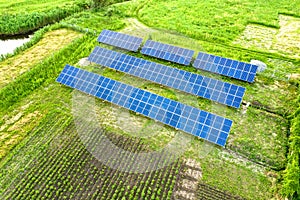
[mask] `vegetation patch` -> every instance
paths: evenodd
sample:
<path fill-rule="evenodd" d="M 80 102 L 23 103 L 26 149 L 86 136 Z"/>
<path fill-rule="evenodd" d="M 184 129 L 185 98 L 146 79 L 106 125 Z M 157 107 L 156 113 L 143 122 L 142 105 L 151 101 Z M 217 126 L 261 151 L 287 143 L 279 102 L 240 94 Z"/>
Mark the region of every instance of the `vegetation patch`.
<path fill-rule="evenodd" d="M 278 170 L 283 169 L 285 165 L 286 157 L 287 143 L 288 125 L 287 121 L 283 118 L 279 116 L 255 109 L 249 108 L 246 114 L 238 116 L 236 114 L 235 117 L 231 116 L 230 118 L 234 120 L 234 124 L 227 143 L 227 147 L 231 149 L 241 153 L 246 156 L 250 159 L 258 162 L 262 162 Z"/>
<path fill-rule="evenodd" d="M 247 48 L 252 47 L 259 48 L 257 49 L 269 50 L 273 44 L 275 35 L 277 34 L 278 30 L 274 28 L 259 25 L 255 24 L 250 24 L 248 25 L 247 25 L 241 36 L 234 41 L 233 40 L 233 44 L 240 45 Z"/>
<path fill-rule="evenodd" d="M 1 168 L 0 173 L 0 195 L 3 199 L 3 197 L 7 190 L 6 190 L 17 178 L 22 176 L 30 167 L 32 162 L 41 154 L 48 148 L 49 144 L 55 136 L 59 133 L 64 129 L 66 124 L 70 123 L 70 116 L 64 115 L 56 111 L 54 111 L 47 114 L 45 114 L 42 120 L 40 120 L 39 124 L 32 128 L 28 130 L 27 137 L 24 137 L 22 141 L 14 148 L 1 160 L 0 164 Z"/>

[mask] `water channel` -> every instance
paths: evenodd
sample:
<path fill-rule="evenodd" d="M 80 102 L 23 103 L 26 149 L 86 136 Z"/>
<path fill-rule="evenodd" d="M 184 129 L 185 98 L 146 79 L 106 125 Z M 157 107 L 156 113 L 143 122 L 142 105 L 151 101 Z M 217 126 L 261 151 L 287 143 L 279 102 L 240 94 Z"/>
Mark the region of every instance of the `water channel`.
<path fill-rule="evenodd" d="M 0 55 L 4 55 L 9 53 L 13 53 L 13 52 L 16 48 L 21 46 L 25 43 L 28 42 L 33 35 L 34 34 L 30 34 L 28 35 L 20 35 L 5 37 L 0 37 Z"/>

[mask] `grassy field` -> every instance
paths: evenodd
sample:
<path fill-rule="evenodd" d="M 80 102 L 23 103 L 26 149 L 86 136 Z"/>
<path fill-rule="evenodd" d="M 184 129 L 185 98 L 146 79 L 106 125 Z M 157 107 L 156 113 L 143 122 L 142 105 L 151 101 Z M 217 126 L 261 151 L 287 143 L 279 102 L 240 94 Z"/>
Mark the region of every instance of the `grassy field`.
<path fill-rule="evenodd" d="M 225 0 L 213 1 L 186 1 L 182 0 L 176 1 L 169 1 L 153 0 L 142 9 L 139 13 L 139 18 L 147 24 L 154 27 L 164 28 L 178 31 L 194 38 L 212 41 L 225 42 L 229 42 L 235 39 L 245 28 L 248 23 L 253 23 L 266 25 L 272 27 L 279 27 L 278 18 L 278 13 L 283 13 L 296 16 L 300 16 L 299 7 L 299 1 L 261 1 L 251 2 L 246 0 L 238 1 Z"/>
<path fill-rule="evenodd" d="M 0 160 L 0 199 L 34 199 L 39 198 L 50 199 L 54 198 L 71 199 L 77 198 L 92 199 L 173 199 L 175 194 L 190 195 L 199 200 L 204 194 L 208 198 L 217 199 L 217 193 L 225 199 L 283 199 L 282 194 L 298 199 L 295 193 L 300 184 L 288 182 L 296 176 L 290 172 L 297 172 L 297 156 L 291 153 L 293 149 L 297 149 L 297 118 L 299 83 L 295 78 L 300 72 L 298 66 L 300 62 L 292 55 L 297 49 L 281 53 L 265 48 L 237 44 L 233 42 L 242 35 L 248 24 L 258 24 L 279 29 L 278 13 L 292 15 L 295 19 L 300 15 L 297 1 L 288 2 L 276 1 L 271 3 L 260 1 L 255 3 L 244 0 L 240 2 L 222 0 L 189 2 L 180 0 L 172 1 L 148 1 L 140 0 L 113 5 L 97 10 L 76 11 L 55 25 L 49 26 L 40 31 L 34 41 L 0 62 Z M 80 95 L 69 88 L 57 84 L 55 80 L 65 64 L 71 64 L 135 86 L 180 102 L 230 118 L 234 122 L 225 148 L 221 148 L 133 113 L 96 99 L 97 117 L 102 130 L 89 130 L 97 142 L 102 140 L 103 132 L 117 146 L 126 150 L 131 155 L 136 152 L 160 151 L 172 141 L 178 139 L 186 142 L 182 156 L 173 163 L 165 168 L 153 172 L 141 173 L 124 173 L 108 167 L 116 161 L 110 160 L 103 164 L 86 150 L 76 131 L 72 109 L 74 105 L 74 95 Z M 126 33 L 213 54 L 248 62 L 254 58 L 264 61 L 268 66 L 267 70 L 257 75 L 255 83 L 250 84 L 197 70 L 190 66 L 183 66 L 134 53 L 132 55 L 246 87 L 243 106 L 239 109 L 229 108 L 212 102 L 96 65 L 80 66 L 76 63 L 82 58 L 88 56 L 97 43 L 97 34 L 104 29 L 116 30 Z M 7 10 L 8 14 L 29 10 L 26 14 L 45 11 L 41 4 L 34 0 L 30 5 L 22 1 L 11 3 L 1 1 L 0 8 Z M 197 169 L 186 164 L 188 159 L 194 160 L 201 168 L 201 178 L 195 179 L 182 174 Z M 143 129 L 151 124 L 159 128 L 149 137 L 140 137 L 132 127 Z M 74 6 L 77 2 L 53 1 L 49 8 Z M 194 191 L 184 185 L 187 180 L 199 184 Z M 121 123 L 118 114 L 123 112 L 127 113 L 126 124 Z M 89 127 L 90 120 L 81 122 L 81 127 Z M 83 101 L 93 98 L 80 94 Z M 105 44 L 100 46 L 111 48 Z"/>

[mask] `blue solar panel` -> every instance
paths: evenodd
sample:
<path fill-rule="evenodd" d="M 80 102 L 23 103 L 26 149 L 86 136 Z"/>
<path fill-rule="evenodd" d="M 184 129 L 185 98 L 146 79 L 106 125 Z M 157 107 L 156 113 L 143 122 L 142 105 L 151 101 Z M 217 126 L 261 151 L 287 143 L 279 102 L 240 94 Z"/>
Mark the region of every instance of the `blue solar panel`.
<path fill-rule="evenodd" d="M 143 39 L 138 37 L 132 36 L 125 34 L 107 30 L 103 30 L 96 41 L 114 46 L 131 51 L 133 51 L 137 52 L 143 40 Z"/>
<path fill-rule="evenodd" d="M 230 77 L 248 82 L 254 82 L 254 80 L 257 70 L 258 66 L 238 61 L 225 58 L 201 52 L 200 51 L 196 59 L 193 64 L 194 68 L 200 69 L 219 74 Z"/>
<path fill-rule="evenodd" d="M 198 109 L 163 97 L 138 88 L 95 74 L 72 66 L 66 65 L 65 67 L 57 79 L 58 82 L 81 91 L 112 103 L 123 107 L 170 126 L 204 139 L 220 146 L 225 146 L 226 141 L 229 134 L 232 123 L 232 121 L 223 117 L 207 112 Z"/>
<path fill-rule="evenodd" d="M 142 48 L 141 53 L 147 55 L 159 58 L 177 63 L 185 65 L 189 65 L 191 61 L 194 51 L 192 50 L 186 49 L 179 47 L 157 42 L 148 39 Z"/>
<path fill-rule="evenodd" d="M 245 92 L 245 88 L 232 84 L 195 74 L 182 70 L 170 67 L 138 58 L 117 52 L 98 47 L 96 47 L 88 58 L 89 61 L 124 72 L 131 75 L 135 76 L 176 89 L 221 103 L 232 107 L 239 108 L 242 101 L 243 96 Z"/>

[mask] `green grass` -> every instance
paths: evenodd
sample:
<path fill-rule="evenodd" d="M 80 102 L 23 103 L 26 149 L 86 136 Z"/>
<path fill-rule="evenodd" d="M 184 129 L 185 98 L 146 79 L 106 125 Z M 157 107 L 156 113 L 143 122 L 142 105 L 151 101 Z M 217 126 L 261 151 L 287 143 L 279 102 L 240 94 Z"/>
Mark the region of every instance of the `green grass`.
<path fill-rule="evenodd" d="M 252 23 L 263 24 L 272 27 L 279 27 L 278 20 L 278 13 L 285 13 L 297 16 L 300 16 L 300 6 L 299 1 L 291 1 L 287 0 L 281 1 L 250 1 L 246 0 L 238 1 L 224 0 L 212 1 L 186 1 L 182 0 L 172 1 L 152 0 L 139 12 L 138 17 L 149 26 L 175 30 L 188 36 L 198 39 L 216 42 L 223 42 L 228 43 L 236 38 L 244 29 L 248 23 Z"/>

